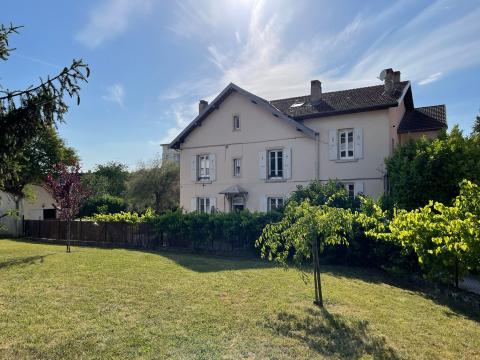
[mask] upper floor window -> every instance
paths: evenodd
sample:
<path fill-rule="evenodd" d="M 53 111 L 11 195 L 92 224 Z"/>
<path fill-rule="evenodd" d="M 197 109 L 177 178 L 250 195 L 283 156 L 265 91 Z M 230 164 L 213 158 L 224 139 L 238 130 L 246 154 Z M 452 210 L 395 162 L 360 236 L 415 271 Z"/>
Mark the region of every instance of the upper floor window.
<path fill-rule="evenodd" d="M 236 177 L 240 177 L 241 175 L 241 159 L 239 158 L 235 158 L 237 159 L 233 159 L 233 176 Z"/>
<path fill-rule="evenodd" d="M 238 114 L 234 114 L 233 117 L 233 129 L 234 131 L 239 130 L 240 130 L 240 115 Z"/>
<path fill-rule="evenodd" d="M 271 179 L 282 179 L 283 177 L 283 150 L 271 150 L 269 151 L 268 152 L 268 178 Z"/>
<path fill-rule="evenodd" d="M 280 209 L 283 207 L 284 203 L 284 199 L 281 197 L 269 197 L 268 200 L 268 209 L 269 211 L 273 210 Z"/>
<path fill-rule="evenodd" d="M 209 155 L 198 155 L 197 159 L 198 167 L 197 165 L 198 171 L 198 180 L 209 180 L 210 178 L 210 162 Z"/>
<path fill-rule="evenodd" d="M 339 159 L 353 159 L 354 157 L 354 130 L 352 129 L 343 129 L 338 131 L 339 153 Z"/>

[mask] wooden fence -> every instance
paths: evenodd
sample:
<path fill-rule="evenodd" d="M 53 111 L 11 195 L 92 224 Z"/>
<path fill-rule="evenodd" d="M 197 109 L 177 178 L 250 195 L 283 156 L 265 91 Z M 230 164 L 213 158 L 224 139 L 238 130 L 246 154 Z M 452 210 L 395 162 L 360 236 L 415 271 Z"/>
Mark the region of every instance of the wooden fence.
<path fill-rule="evenodd" d="M 82 221 L 71 221 L 71 245 L 77 245 L 111 247 L 119 247 L 143 249 L 153 249 L 164 248 L 181 249 L 209 253 L 225 253 L 246 254 L 254 252 L 253 243 L 240 238 L 235 241 L 192 241 L 183 239 L 181 235 L 169 237 L 150 223 L 131 224 L 115 222 L 104 222 Z M 36 240 L 40 240 L 65 244 L 68 232 L 68 222 L 57 220 L 23 220 L 23 231 L 24 237 Z"/>

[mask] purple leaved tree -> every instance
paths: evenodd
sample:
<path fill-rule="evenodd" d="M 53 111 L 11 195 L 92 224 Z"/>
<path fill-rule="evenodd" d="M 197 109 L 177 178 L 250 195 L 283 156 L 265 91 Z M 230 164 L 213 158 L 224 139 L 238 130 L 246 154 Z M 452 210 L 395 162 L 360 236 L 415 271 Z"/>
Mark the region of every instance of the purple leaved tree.
<path fill-rule="evenodd" d="M 54 205 L 58 212 L 60 220 L 68 221 L 67 230 L 67 252 L 70 253 L 71 227 L 71 221 L 74 220 L 84 202 L 91 192 L 81 184 L 80 167 L 77 161 L 71 164 L 67 164 L 61 163 L 54 165 L 53 172 L 48 175 L 46 181 L 47 189 L 50 193 L 55 201 Z"/>

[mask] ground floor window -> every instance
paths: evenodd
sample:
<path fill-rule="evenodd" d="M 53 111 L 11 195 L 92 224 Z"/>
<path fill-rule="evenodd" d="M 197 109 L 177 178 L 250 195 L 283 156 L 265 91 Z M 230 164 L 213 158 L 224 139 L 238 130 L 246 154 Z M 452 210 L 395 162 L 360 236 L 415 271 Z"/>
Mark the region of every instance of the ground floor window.
<path fill-rule="evenodd" d="M 197 200 L 197 211 L 203 213 L 209 213 L 210 211 L 210 198 L 206 197 L 198 197 Z"/>
<path fill-rule="evenodd" d="M 348 195 L 351 198 L 355 197 L 355 187 L 353 183 L 348 183 L 344 184 L 346 191 L 347 189 Z"/>
<path fill-rule="evenodd" d="M 232 198 L 232 211 L 243 211 L 245 208 L 245 201 L 244 197 L 238 196 L 236 196 Z"/>
<path fill-rule="evenodd" d="M 268 210 L 274 210 L 282 208 L 284 204 L 284 199 L 281 197 L 269 197 L 268 200 Z"/>

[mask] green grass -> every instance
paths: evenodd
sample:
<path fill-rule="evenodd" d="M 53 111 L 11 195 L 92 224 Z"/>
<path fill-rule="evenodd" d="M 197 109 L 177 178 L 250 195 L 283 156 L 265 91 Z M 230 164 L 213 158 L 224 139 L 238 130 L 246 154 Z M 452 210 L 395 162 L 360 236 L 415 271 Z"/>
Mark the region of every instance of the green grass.
<path fill-rule="evenodd" d="M 20 241 L 0 240 L 0 358 L 46 358 L 50 359 L 111 358 L 163 358 L 290 359 L 294 358 L 385 359 L 480 359 L 480 323 L 419 293 L 393 286 L 381 273 L 346 267 L 326 267 L 323 276 L 326 311 L 321 311 L 312 305 L 312 283 L 305 285 L 296 270 L 285 271 L 260 261 L 225 259 L 196 255 L 73 247 L 73 253 L 67 254 L 63 246 L 35 244 Z"/>

